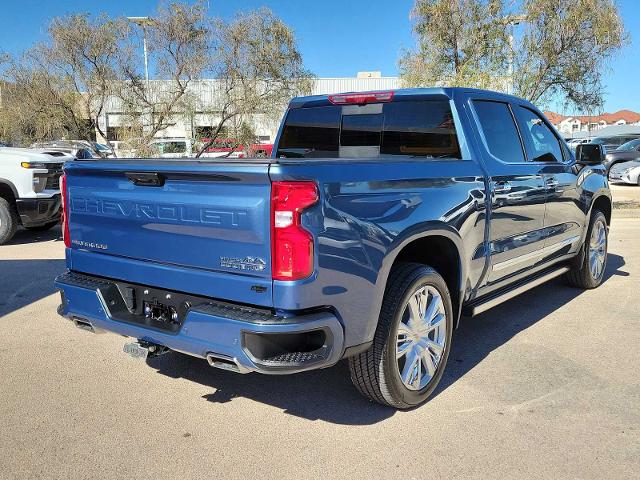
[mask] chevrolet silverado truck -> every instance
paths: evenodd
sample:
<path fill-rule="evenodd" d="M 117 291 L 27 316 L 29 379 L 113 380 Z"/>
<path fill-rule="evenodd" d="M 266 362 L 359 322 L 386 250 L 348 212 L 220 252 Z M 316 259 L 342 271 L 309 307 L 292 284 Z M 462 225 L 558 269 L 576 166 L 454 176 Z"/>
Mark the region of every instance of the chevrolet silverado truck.
<path fill-rule="evenodd" d="M 590 289 L 601 285 L 605 272 L 612 204 L 600 145 L 578 145 L 577 159 L 537 107 L 519 98 L 486 91 L 444 87 L 294 98 L 289 104 L 270 159 L 79 161 L 66 164 L 62 185 L 67 269 L 54 282 L 62 297 L 59 313 L 84 330 L 113 332 L 134 339 L 123 347 L 127 353 L 144 358 L 171 350 L 206 359 L 211 366 L 242 373 L 286 374 L 327 367 L 348 358 L 353 384 L 370 400 L 402 410 L 423 403 L 433 392 L 443 374 L 452 343 L 452 334 L 462 316 L 474 316 L 527 290 L 562 275 L 575 287 Z"/>
<path fill-rule="evenodd" d="M 62 172 L 63 163 L 74 158 L 62 152 L 45 150 L 32 150 L 21 148 L 0 148 L 0 246 L 12 240 L 17 228 L 21 225 L 29 230 L 38 231 L 48 230 L 59 222 L 61 202 L 59 182 Z"/>

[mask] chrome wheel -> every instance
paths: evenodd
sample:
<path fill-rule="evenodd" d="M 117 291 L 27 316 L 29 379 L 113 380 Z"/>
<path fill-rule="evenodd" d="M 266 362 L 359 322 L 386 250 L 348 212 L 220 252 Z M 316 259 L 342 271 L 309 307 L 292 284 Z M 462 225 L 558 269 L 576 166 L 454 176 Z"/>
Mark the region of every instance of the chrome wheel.
<path fill-rule="evenodd" d="M 446 346 L 447 330 L 446 314 L 443 301 L 438 291 L 433 286 L 421 286 L 410 297 L 404 308 L 397 330 L 396 355 L 398 370 L 401 380 L 405 387 L 411 390 L 421 390 L 429 383 L 434 376 L 442 358 Z"/>
<path fill-rule="evenodd" d="M 598 220 L 593 226 L 589 243 L 589 263 L 591 275 L 594 279 L 598 279 L 602 274 L 606 263 L 607 249 L 607 237 L 606 226 L 602 220 Z"/>

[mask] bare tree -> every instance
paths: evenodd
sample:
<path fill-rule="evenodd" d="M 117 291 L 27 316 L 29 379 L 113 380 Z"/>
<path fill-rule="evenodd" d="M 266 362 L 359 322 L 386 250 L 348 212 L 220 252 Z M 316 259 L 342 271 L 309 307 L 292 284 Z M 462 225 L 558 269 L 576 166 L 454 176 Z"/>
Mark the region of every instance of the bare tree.
<path fill-rule="evenodd" d="M 160 7 L 148 26 L 144 27 L 148 36 L 149 53 L 155 67 L 153 80 L 149 82 L 145 80 L 139 67 L 141 63 L 133 53 L 139 41 L 135 36 L 129 37 L 129 47 L 121 57 L 121 67 L 125 80 L 119 84 L 118 97 L 129 124 L 137 125 L 138 138 L 131 139 L 139 151 L 144 154 L 151 140 L 160 132 L 176 123 L 176 119 L 183 119 L 186 114 L 193 109 L 194 97 L 190 89 L 191 84 L 202 77 L 210 63 L 210 51 L 212 28 L 206 9 L 202 3 L 191 5 L 176 2 Z"/>
<path fill-rule="evenodd" d="M 7 78 L 12 85 L 13 113 L 28 129 L 30 124 L 35 140 L 63 133 L 76 139 L 91 140 L 96 130 L 106 141 L 107 135 L 99 121 L 115 85 L 123 79 L 118 70 L 118 60 L 129 30 L 128 24 L 121 19 L 110 19 L 105 16 L 94 19 L 85 14 L 53 19 L 48 31 L 50 37 L 47 42 L 38 44 L 12 63 L 7 72 Z"/>
<path fill-rule="evenodd" d="M 7 104 L 12 125 L 19 125 L 23 137 L 31 141 L 65 136 L 89 140 L 96 132 L 108 142 L 109 133 L 105 121 L 107 110 L 121 114 L 120 131 L 140 157 L 155 154 L 150 147 L 152 140 L 177 123 L 207 117 L 210 125 L 209 144 L 200 149 L 198 157 L 222 134 L 227 135 L 238 146 L 255 140 L 254 127 L 257 120 L 267 121 L 279 115 L 292 95 L 310 91 L 310 74 L 304 69 L 292 30 L 267 9 L 240 14 L 231 21 L 210 18 L 203 2 L 191 4 L 174 2 L 161 5 L 145 27 L 151 60 L 152 80 L 146 81 L 140 56 L 141 30 L 133 27 L 125 18 L 94 17 L 84 14 L 53 19 L 48 31 L 49 37 L 12 62 L 5 75 L 10 100 Z"/>
<path fill-rule="evenodd" d="M 215 22 L 212 54 L 214 75 L 219 81 L 215 94 L 217 109 L 216 115 L 217 121 L 208 141 L 198 152 L 197 157 L 203 154 L 216 140 L 223 129 L 231 130 L 237 143 L 247 144 L 255 138 L 251 126 L 257 114 L 267 121 L 275 115 L 279 115 L 286 103 L 293 95 L 310 92 L 311 75 L 303 66 L 302 57 L 297 47 L 295 37 L 291 29 L 268 9 L 264 8 L 237 15 L 230 23 L 220 20 Z"/>

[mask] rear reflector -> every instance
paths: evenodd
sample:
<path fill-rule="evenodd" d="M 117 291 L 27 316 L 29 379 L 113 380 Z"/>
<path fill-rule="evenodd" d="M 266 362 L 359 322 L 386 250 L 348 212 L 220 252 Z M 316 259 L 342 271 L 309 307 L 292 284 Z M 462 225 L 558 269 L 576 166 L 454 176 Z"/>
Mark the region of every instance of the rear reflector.
<path fill-rule="evenodd" d="M 271 225 L 272 229 L 272 279 L 277 280 L 297 280 L 309 277 L 313 271 L 314 259 L 314 245 L 312 236 L 301 224 L 301 212 L 318 201 L 318 191 L 314 182 L 273 182 L 271 195 L 272 209 Z"/>
<path fill-rule="evenodd" d="M 352 104 L 356 104 L 361 105 L 369 103 L 379 103 L 392 101 L 394 96 L 394 91 L 382 91 L 380 92 L 352 93 L 346 94 L 329 95 L 328 99 L 333 104 L 339 105 Z"/>
<path fill-rule="evenodd" d="M 71 242 L 69 230 L 69 213 L 68 194 L 67 187 L 66 174 L 63 174 L 60 178 L 61 201 L 62 205 L 62 213 L 61 218 L 63 237 L 64 243 L 67 248 L 71 248 Z"/>

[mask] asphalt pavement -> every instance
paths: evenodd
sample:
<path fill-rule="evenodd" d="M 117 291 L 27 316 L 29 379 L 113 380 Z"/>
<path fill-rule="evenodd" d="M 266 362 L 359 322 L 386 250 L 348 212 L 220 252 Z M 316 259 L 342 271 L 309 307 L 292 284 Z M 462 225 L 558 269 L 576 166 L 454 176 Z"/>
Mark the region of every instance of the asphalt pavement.
<path fill-rule="evenodd" d="M 453 478 L 640 478 L 640 219 L 616 218 L 612 224 L 606 281 L 598 290 L 582 291 L 570 288 L 559 280 L 535 289 L 476 318 L 466 320 L 454 335 L 454 343 L 447 370 L 435 396 L 424 406 L 402 413 L 367 402 L 351 386 L 344 362 L 330 369 L 283 377 L 237 374 L 213 369 L 204 361 L 173 353 L 142 362 L 121 353 L 125 339 L 114 335 L 96 335 L 80 330 L 56 314 L 58 296 L 51 285 L 55 275 L 65 269 L 59 229 L 41 235 L 21 230 L 11 244 L 0 249 L 0 479 L 52 478 L 171 478 L 196 479 L 365 478 L 406 479 Z"/>

